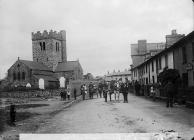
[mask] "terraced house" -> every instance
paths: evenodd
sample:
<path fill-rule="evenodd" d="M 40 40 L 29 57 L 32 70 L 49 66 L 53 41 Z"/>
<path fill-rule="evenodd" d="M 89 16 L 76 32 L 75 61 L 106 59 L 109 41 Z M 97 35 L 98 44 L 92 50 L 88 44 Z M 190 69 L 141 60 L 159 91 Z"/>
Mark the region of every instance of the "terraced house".
<path fill-rule="evenodd" d="M 133 66 L 133 64 L 131 69 L 132 73 L 132 81 L 139 81 L 140 84 L 144 84 L 144 85 L 148 84 L 152 84 L 157 82 L 158 80 L 157 78 L 160 72 L 161 72 L 165 69 L 164 68 L 174 69 L 178 69 L 181 75 L 182 73 L 182 69 L 181 71 L 182 63 L 181 65 L 177 65 L 180 64 L 181 58 L 183 59 L 185 59 L 186 53 L 184 50 L 185 48 L 189 48 L 189 47 L 185 41 L 186 38 L 190 38 L 191 35 L 190 34 L 186 36 L 183 34 L 178 34 L 177 35 L 176 30 L 172 30 L 172 34 L 170 35 L 166 35 L 166 39 L 165 48 L 161 51 L 152 56 L 148 59 L 144 61 L 140 64 L 136 66 Z M 184 51 L 184 55 L 179 55 L 180 51 L 176 51 L 181 47 L 182 48 L 181 51 L 183 50 Z M 184 75 L 186 74 L 183 74 L 182 78 L 184 79 Z M 190 43 L 192 44 L 192 42 L 190 39 Z M 181 44 L 184 42 L 185 44 L 186 45 Z"/>

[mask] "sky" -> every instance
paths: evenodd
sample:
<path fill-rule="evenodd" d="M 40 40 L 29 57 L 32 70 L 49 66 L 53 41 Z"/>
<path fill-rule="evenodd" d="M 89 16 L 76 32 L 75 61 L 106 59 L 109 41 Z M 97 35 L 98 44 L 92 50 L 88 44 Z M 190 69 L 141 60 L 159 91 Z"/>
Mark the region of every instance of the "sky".
<path fill-rule="evenodd" d="M 92 73 L 94 76 L 103 75 L 108 72 L 129 69 L 132 62 L 130 55 L 130 44 L 135 43 L 141 39 L 145 39 L 149 42 L 165 42 L 165 35 L 170 34 L 172 29 L 176 29 L 178 33 L 187 34 L 193 30 L 194 20 L 193 22 L 194 13 L 192 0 L 0 0 L 0 79 L 4 77 L 8 69 L 18 58 L 26 60 L 32 60 L 32 49 L 31 32 L 50 30 L 54 30 L 58 31 L 62 30 L 66 30 L 67 50 L 67 60 L 79 60 L 85 73 Z"/>

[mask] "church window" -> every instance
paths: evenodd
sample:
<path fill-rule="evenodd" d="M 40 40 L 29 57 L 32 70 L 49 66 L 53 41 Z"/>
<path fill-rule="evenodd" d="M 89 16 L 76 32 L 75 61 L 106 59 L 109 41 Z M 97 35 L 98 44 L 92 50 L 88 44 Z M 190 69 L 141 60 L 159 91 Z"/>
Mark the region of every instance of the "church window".
<path fill-rule="evenodd" d="M 60 43 L 56 42 L 56 52 L 59 51 L 59 44 Z"/>
<path fill-rule="evenodd" d="M 48 57 L 47 60 L 48 62 Z"/>
<path fill-rule="evenodd" d="M 20 80 L 20 72 L 18 72 L 18 80 Z"/>
<path fill-rule="evenodd" d="M 37 57 L 37 61 L 38 63 L 38 59 Z"/>
<path fill-rule="evenodd" d="M 45 42 L 40 42 L 41 50 L 42 51 L 46 50 L 45 49 Z"/>
<path fill-rule="evenodd" d="M 16 80 L 16 73 L 14 71 L 13 76 L 13 80 Z"/>
<path fill-rule="evenodd" d="M 22 80 L 25 80 L 25 72 L 22 72 Z"/>

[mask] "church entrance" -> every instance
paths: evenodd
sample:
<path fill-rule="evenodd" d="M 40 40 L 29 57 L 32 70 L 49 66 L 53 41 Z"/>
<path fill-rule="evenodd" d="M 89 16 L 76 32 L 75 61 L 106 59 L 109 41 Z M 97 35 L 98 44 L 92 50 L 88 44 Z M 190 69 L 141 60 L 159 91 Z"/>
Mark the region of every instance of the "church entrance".
<path fill-rule="evenodd" d="M 60 77 L 59 82 L 60 80 L 60 86 L 61 88 L 65 88 L 65 81 L 66 81 L 64 77 Z"/>
<path fill-rule="evenodd" d="M 44 84 L 44 79 L 40 78 L 39 81 L 39 88 L 41 89 L 45 89 Z"/>

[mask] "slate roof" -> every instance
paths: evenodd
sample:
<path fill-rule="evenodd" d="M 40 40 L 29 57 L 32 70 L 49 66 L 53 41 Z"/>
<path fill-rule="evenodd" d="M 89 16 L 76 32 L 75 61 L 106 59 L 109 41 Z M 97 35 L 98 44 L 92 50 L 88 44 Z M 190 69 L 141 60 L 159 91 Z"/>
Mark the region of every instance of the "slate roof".
<path fill-rule="evenodd" d="M 150 61 L 163 54 L 164 54 L 169 51 L 175 48 L 180 46 L 180 44 L 184 43 L 184 42 L 189 40 L 190 38 L 191 40 L 194 35 L 194 31 L 191 32 L 187 35 L 183 37 L 176 42 L 168 48 L 165 49 L 161 51 L 152 57 L 140 64 L 131 69 L 132 70 L 141 66 Z"/>
<path fill-rule="evenodd" d="M 51 69 L 50 69 L 45 65 L 41 63 L 32 61 L 24 60 L 18 60 L 20 61 L 29 67 L 30 69 L 37 70 L 51 71 Z"/>
<path fill-rule="evenodd" d="M 55 71 L 58 72 L 67 71 L 71 71 L 76 69 L 74 68 L 78 68 L 81 67 L 79 63 L 79 61 L 66 61 L 68 62 L 64 62 L 58 63 L 58 65 Z"/>

